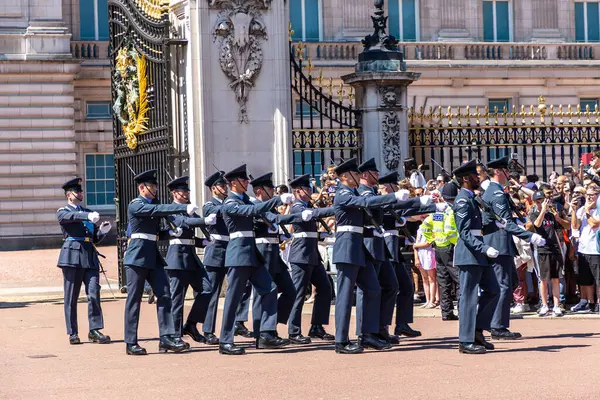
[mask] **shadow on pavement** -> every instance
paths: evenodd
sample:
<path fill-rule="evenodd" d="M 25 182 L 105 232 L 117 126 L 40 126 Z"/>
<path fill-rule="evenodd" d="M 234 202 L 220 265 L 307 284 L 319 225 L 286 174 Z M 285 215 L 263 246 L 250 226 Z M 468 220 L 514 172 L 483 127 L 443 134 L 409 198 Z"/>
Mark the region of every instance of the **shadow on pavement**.
<path fill-rule="evenodd" d="M 21 308 L 28 307 L 35 304 L 62 304 L 64 299 L 45 299 L 43 300 L 19 301 L 0 301 L 0 309 L 5 308 Z"/>

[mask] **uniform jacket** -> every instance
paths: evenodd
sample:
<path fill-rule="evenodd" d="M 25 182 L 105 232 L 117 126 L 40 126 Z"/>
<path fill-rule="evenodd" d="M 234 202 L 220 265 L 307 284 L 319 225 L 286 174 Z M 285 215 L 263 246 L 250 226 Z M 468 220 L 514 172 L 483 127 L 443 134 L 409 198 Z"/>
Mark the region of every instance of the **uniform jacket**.
<path fill-rule="evenodd" d="M 318 238 L 312 238 L 294 237 L 289 250 L 288 259 L 288 263 L 300 264 L 319 265 L 322 261 L 318 249 Z M 309 221 L 305 222 L 301 220 L 293 224 L 293 228 L 294 234 L 305 233 L 318 233 L 318 226 L 317 219 L 325 217 L 333 216 L 335 212 L 333 207 L 323 208 L 310 208 L 308 204 L 298 199 L 291 205 L 290 213 L 300 213 L 309 208 L 313 210 L 313 219 Z"/>
<path fill-rule="evenodd" d="M 459 266 L 469 266 L 474 265 L 489 266 L 488 259 L 486 255 L 486 251 L 490 246 L 483 243 L 483 237 L 474 235 L 471 230 L 482 230 L 482 219 L 480 210 L 476 204 L 472 193 L 465 189 L 461 189 L 456 198 L 453 207 L 456 225 L 459 237 L 455 247 L 454 258 L 454 265 Z"/>
<path fill-rule="evenodd" d="M 217 215 L 217 223 L 206 227 L 207 231 L 212 235 L 215 234 L 223 236 L 228 236 L 229 234 L 227 227 L 223 219 L 222 211 L 223 201 L 213 197 L 213 198 L 206 203 L 203 208 L 203 216 L 206 217 L 213 213 Z M 206 247 L 204 253 L 204 265 L 210 267 L 225 267 L 225 259 L 228 242 L 229 241 L 215 240 L 214 243 Z"/>
<path fill-rule="evenodd" d="M 164 269 L 177 270 L 193 270 L 198 268 L 202 268 L 202 264 L 196 253 L 196 247 L 202 247 L 194 245 L 170 244 L 168 250 L 166 257 L 167 266 Z M 195 214 L 191 217 L 184 215 L 172 215 L 167 218 L 176 226 L 182 229 L 182 235 L 178 238 L 173 237 L 169 239 L 177 239 L 192 240 L 202 243 L 201 239 L 196 238 L 195 231 L 195 227 L 205 225 L 204 219 Z"/>
<path fill-rule="evenodd" d="M 144 233 L 150 235 L 161 236 L 161 218 L 166 217 L 172 214 L 187 214 L 187 204 L 158 204 L 158 200 L 154 200 L 150 204 L 144 197 L 140 196 L 131 201 L 128 207 L 128 215 L 130 231 L 132 235 L 136 233 Z M 159 253 L 157 242 L 149 240 L 136 238 L 131 238 L 125 254 L 124 265 L 128 265 L 150 269 L 154 269 L 166 266 L 166 262 Z M 169 237 L 163 233 L 164 237 Z"/>
<path fill-rule="evenodd" d="M 222 208 L 222 215 L 230 236 L 230 240 L 227 249 L 225 260 L 225 267 L 249 266 L 258 267 L 265 261 L 257 248 L 254 237 L 249 237 L 231 238 L 231 234 L 235 232 L 254 232 L 254 224 L 253 217 L 265 214 L 274 207 L 281 205 L 280 197 L 275 197 L 268 201 L 256 204 L 252 203 L 245 193 L 241 198 L 231 191 Z"/>
<path fill-rule="evenodd" d="M 57 216 L 63 235 L 65 241 L 61 248 L 58 261 L 57 266 L 62 267 L 67 267 L 91 269 L 99 269 L 99 261 L 94 245 L 103 239 L 105 235 L 102 235 L 94 224 L 87 219 L 92 210 L 80 207 L 79 208 L 69 204 L 57 210 Z M 90 242 L 84 242 L 85 238 L 89 238 Z"/>
<path fill-rule="evenodd" d="M 491 208 L 497 215 L 506 220 L 506 227 L 502 229 L 497 226 L 492 216 L 488 212 L 483 212 L 483 221 L 484 243 L 498 250 L 501 255 L 507 255 L 513 257 L 518 255 L 516 247 L 512 235 L 516 236 L 521 239 L 530 241 L 532 233 L 521 228 L 516 224 L 512 215 L 512 209 L 506 194 L 499 183 L 491 181 L 486 191 L 483 193 L 482 198 Z"/>
<path fill-rule="evenodd" d="M 378 208 L 388 205 L 396 204 L 397 202 L 394 194 L 379 196 L 360 196 L 356 190 L 352 189 L 345 185 L 340 184 L 334 199 L 334 210 L 338 227 L 347 225 L 358 227 L 363 227 L 365 223 L 363 208 L 367 207 L 372 208 Z M 338 230 L 335 237 L 336 239 L 333 249 L 333 263 L 345 263 L 360 266 L 366 266 L 365 250 L 363 241 L 364 239 L 363 234 L 352 232 L 341 232 Z"/>

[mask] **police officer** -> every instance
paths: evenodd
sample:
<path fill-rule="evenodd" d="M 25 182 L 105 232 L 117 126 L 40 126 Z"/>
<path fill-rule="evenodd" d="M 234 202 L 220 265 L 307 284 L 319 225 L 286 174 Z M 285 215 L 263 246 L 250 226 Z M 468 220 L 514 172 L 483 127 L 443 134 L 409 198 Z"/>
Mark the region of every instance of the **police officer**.
<path fill-rule="evenodd" d="M 402 240 L 402 245 L 404 245 L 404 241 L 412 239 L 407 229 L 405 217 L 422 213 L 434 212 L 436 207 L 432 204 L 417 210 L 409 209 L 401 210 L 386 210 L 383 216 L 384 239 L 389 259 L 395 269 L 398 286 L 398 294 L 396 300 L 396 314 L 394 335 L 399 336 L 416 337 L 421 336 L 421 332 L 413 329 L 409 324 L 413 323 L 414 311 L 414 287 L 410 269 L 400 249 Z M 399 190 L 398 182 L 399 178 L 397 170 L 381 177 L 378 181 L 381 186 L 383 194 L 390 194 Z M 392 214 L 393 211 L 401 218 L 399 222 Z"/>
<path fill-rule="evenodd" d="M 435 250 L 436 266 L 436 275 L 441 299 L 440 306 L 443 321 L 459 320 L 453 311 L 454 307 L 452 299 L 452 288 L 458 296 L 459 290 L 458 268 L 453 265 L 454 249 L 458 238 L 458 234 L 455 222 L 454 214 L 451 208 L 448 208 L 442 212 L 435 213 L 425 219 L 421 225 L 421 229 L 425 240 L 433 246 Z M 453 203 L 458 193 L 458 188 L 455 183 L 449 182 L 444 185 L 441 192 L 442 198 L 449 203 Z"/>
<path fill-rule="evenodd" d="M 302 222 L 293 223 L 293 239 L 291 243 L 288 258 L 292 272 L 292 277 L 297 293 L 291 314 L 288 321 L 288 331 L 290 340 L 294 343 L 301 344 L 311 343 L 311 338 L 318 338 L 324 340 L 335 340 L 334 336 L 327 333 L 323 326 L 329 323 L 330 310 L 332 297 L 332 287 L 318 250 L 318 241 L 330 236 L 326 232 L 318 233 L 317 219 L 334 215 L 334 207 L 324 208 L 313 208 L 310 197 L 312 190 L 310 181 L 311 175 L 305 174 L 289 182 L 292 189 L 295 200 L 290 209 L 291 213 L 302 215 Z M 307 337 L 303 336 L 301 327 L 302 311 L 305 299 L 305 294 L 309 284 L 314 285 L 316 293 L 314 302 L 310 329 Z"/>
<path fill-rule="evenodd" d="M 212 197 L 203 207 L 203 216 L 216 215 L 216 224 L 207 226 L 207 230 L 211 235 L 211 242 L 205 247 L 203 262 L 211 284 L 211 296 L 203 325 L 203 332 L 206 344 L 215 345 L 219 344 L 219 338 L 214 334 L 215 330 L 218 303 L 224 279 L 227 272 L 225 265 L 225 259 L 226 251 L 229 240 L 229 234 L 222 216 L 222 209 L 223 203 L 228 193 L 227 183 L 223 176 L 224 171 L 217 171 L 205 179 L 205 184 L 211 191 Z"/>
<path fill-rule="evenodd" d="M 57 210 L 57 216 L 64 239 L 57 264 L 62 270 L 64 281 L 64 309 L 67 332 L 70 344 L 74 345 L 81 343 L 78 333 L 77 310 L 77 303 L 82 282 L 85 286 L 85 290 L 88 300 L 88 312 L 89 330 L 88 339 L 93 342 L 102 344 L 110 343 L 110 338 L 99 331 L 104 328 L 100 299 L 99 269 L 100 265 L 97 251 L 93 244 L 101 241 L 110 230 L 111 226 L 109 222 L 103 222 L 99 228 L 95 225 L 100 220 L 100 215 L 96 212 L 80 206 L 83 199 L 83 192 L 80 178 L 76 178 L 67 182 L 62 186 L 67 200 L 67 205 Z"/>
<path fill-rule="evenodd" d="M 138 186 L 139 196 L 131 201 L 128 207 L 128 216 L 131 233 L 131 239 L 125 254 L 124 263 L 126 275 L 128 293 L 125 308 L 125 333 L 126 353 L 130 355 L 146 355 L 147 351 L 138 344 L 137 327 L 138 329 L 140 307 L 145 279 L 149 282 L 157 299 L 157 310 L 160 336 L 159 351 L 164 352 L 168 350 L 179 352 L 188 349 L 189 345 L 181 340 L 177 334 L 174 325 L 169 282 L 164 269 L 166 263 L 158 251 L 157 240 L 168 237 L 167 232 L 161 232 L 161 218 L 174 214 L 184 214 L 193 215 L 197 208 L 195 204 L 171 204 L 165 205 L 159 204 L 157 197 L 157 170 L 149 170 L 135 176 L 134 180 Z"/>
<path fill-rule="evenodd" d="M 204 321 L 211 296 L 211 283 L 207 273 L 197 255 L 195 248 L 200 247 L 208 241 L 199 239 L 195 235 L 195 227 L 199 226 L 214 225 L 217 220 L 216 214 L 210 214 L 203 219 L 195 214 L 191 216 L 181 215 L 171 215 L 167 218 L 177 227 L 181 228 L 181 234 L 177 234 L 169 240 L 169 247 L 166 258 L 167 265 L 165 268 L 170 284 L 174 325 L 179 337 L 185 334 L 191 337 L 196 342 L 205 343 L 206 339 L 198 330 L 196 324 Z M 166 184 L 172 195 L 174 204 L 190 204 L 190 191 L 188 183 L 189 176 L 182 176 Z M 185 324 L 183 324 L 184 302 L 188 286 L 191 286 L 196 294 Z"/>
<path fill-rule="evenodd" d="M 286 324 L 297 296 L 297 292 L 287 267 L 280 256 L 280 239 L 287 240 L 292 237 L 280 237 L 279 226 L 301 221 L 301 214 L 278 215 L 276 210 L 270 210 L 265 216 L 275 229 L 271 230 L 263 220 L 255 219 L 254 229 L 256 245 L 278 290 L 279 295 L 277 303 L 277 322 Z M 274 198 L 275 187 L 272 180 L 272 172 L 253 179 L 250 183 L 256 197 L 255 204 L 259 204 Z M 261 311 L 260 304 L 257 300 L 259 296 L 254 293 L 253 310 L 253 326 L 254 332 L 259 332 Z"/>
<path fill-rule="evenodd" d="M 409 193 L 400 191 L 393 194 L 382 196 L 360 196 L 357 191 L 359 176 L 357 160 L 353 158 L 337 166 L 335 171 L 341 182 L 335 195 L 334 208 L 337 222 L 336 233 L 336 239 L 333 250 L 333 261 L 336 265 L 338 272 L 336 305 L 335 310 L 336 332 L 335 338 L 336 342 L 335 349 L 336 353 L 351 354 L 361 353 L 367 347 L 382 350 L 391 347 L 389 343 L 378 338 L 380 327 L 381 286 L 378 281 L 377 274 L 371 262 L 367 262 L 365 255 L 363 238 L 364 222 L 363 208 L 376 208 L 394 204 L 407 199 Z M 362 334 L 357 344 L 349 341 L 349 330 L 350 316 L 353 300 L 353 294 L 355 283 L 362 292 L 362 321 L 360 329 Z"/>
<path fill-rule="evenodd" d="M 262 348 L 279 348 L 285 345 L 284 341 L 277 337 L 276 331 L 277 325 L 277 289 L 265 265 L 265 261 L 257 249 L 253 229 L 253 217 L 263 215 L 274 207 L 283 203 L 290 204 L 293 200 L 292 194 L 286 194 L 258 204 L 251 204 L 247 192 L 249 180 L 245 164 L 230 171 L 224 175 L 230 186 L 230 191 L 222 209 L 223 218 L 228 229 L 230 239 L 226 254 L 225 266 L 230 268 L 228 274 L 228 288 L 226 293 L 219 349 L 220 354 L 239 355 L 246 353 L 244 349 L 234 344 L 234 326 L 237 306 L 249 280 L 257 292 L 262 309 L 260 331 L 257 340 L 257 347 Z"/>
<path fill-rule="evenodd" d="M 488 257 L 492 259 L 498 257 L 499 251 L 483 242 L 482 223 L 481 212 L 474 197 L 474 192 L 479 186 L 479 179 L 477 173 L 477 163 L 474 159 L 457 168 L 453 172 L 461 187 L 454 204 L 454 216 L 459 237 L 455 248 L 454 259 L 454 265 L 459 268 L 460 293 L 459 306 L 459 352 L 467 354 L 485 354 L 486 349 L 493 350 L 494 346 L 485 340 L 483 330 L 490 329 L 491 320 L 498 300 L 499 288 L 493 269 L 489 266 Z"/>
<path fill-rule="evenodd" d="M 492 210 L 483 213 L 483 223 L 484 243 L 498 250 L 500 256 L 490 261 L 500 287 L 500 295 L 491 323 L 491 335 L 493 339 L 517 339 L 521 337 L 521 333 L 509 331 L 510 317 L 510 307 L 512 296 L 515 272 L 514 257 L 518 255 L 514 241 L 513 236 L 528 241 L 538 246 L 544 246 L 545 240 L 538 234 L 529 232 L 519 227 L 513 219 L 513 211 L 507 195 L 504 191 L 504 186 L 508 179 L 507 169 L 509 162 L 509 155 L 487 163 L 487 172 L 490 182 L 482 197 Z M 503 220 L 499 223 L 492 215 L 491 211 Z"/>

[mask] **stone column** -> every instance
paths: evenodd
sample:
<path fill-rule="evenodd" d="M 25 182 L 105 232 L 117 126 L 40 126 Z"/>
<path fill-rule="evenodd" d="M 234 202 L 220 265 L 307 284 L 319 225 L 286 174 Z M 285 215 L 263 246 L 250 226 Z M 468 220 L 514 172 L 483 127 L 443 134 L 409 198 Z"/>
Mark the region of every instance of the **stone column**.
<path fill-rule="evenodd" d="M 466 0 L 440 0 L 441 29 L 438 34 L 438 40 L 443 41 L 470 41 L 471 37 L 467 27 L 467 19 Z"/>

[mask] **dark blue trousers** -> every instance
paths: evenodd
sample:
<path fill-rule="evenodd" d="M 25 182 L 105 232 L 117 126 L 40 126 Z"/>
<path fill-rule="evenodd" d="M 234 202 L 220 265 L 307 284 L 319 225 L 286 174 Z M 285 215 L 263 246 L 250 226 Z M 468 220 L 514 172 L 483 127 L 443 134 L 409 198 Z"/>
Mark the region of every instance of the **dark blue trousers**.
<path fill-rule="evenodd" d="M 218 304 L 223 282 L 229 268 L 221 267 L 205 267 L 211 284 L 211 295 L 203 325 L 203 333 L 214 333 L 216 328 L 216 320 L 218 308 Z"/>
<path fill-rule="evenodd" d="M 513 287 L 514 281 L 513 281 L 516 270 L 514 263 L 514 258 L 506 255 L 501 255 L 494 259 L 491 260 L 494 273 L 499 286 L 499 296 L 497 304 L 495 308 L 491 323 L 491 329 L 508 329 L 510 324 L 510 306 L 512 299 Z"/>
<path fill-rule="evenodd" d="M 166 270 L 170 285 L 172 304 L 172 310 L 175 328 L 179 336 L 182 336 L 183 325 L 184 303 L 187 290 L 190 285 L 196 293 L 193 304 L 187 318 L 187 322 L 194 323 L 203 322 L 206 316 L 208 305 L 211 298 L 211 283 L 207 274 L 203 267 L 194 269 L 182 270 Z"/>
<path fill-rule="evenodd" d="M 99 271 L 100 270 L 68 267 L 62 267 L 64 282 L 64 311 L 67 331 L 67 335 L 78 334 L 77 307 L 78 300 L 82 283 L 84 284 L 88 302 L 88 314 L 89 330 L 99 329 L 103 329 L 103 318 L 100 301 L 100 294 Z"/>
<path fill-rule="evenodd" d="M 302 311 L 305 299 L 305 294 L 309 284 L 313 285 L 316 291 L 311 322 L 312 325 L 327 325 L 329 322 L 332 294 L 332 288 L 326 271 L 322 264 L 317 265 L 303 264 L 291 264 L 292 274 L 292 278 L 296 291 L 296 296 L 290 316 L 288 320 L 288 332 L 290 336 L 301 334 Z"/>
<path fill-rule="evenodd" d="M 497 304 L 500 289 L 493 268 L 490 266 L 470 265 L 472 266 L 459 266 L 460 293 L 459 306 L 459 342 L 469 343 L 473 343 L 476 329 L 488 330 L 490 329 L 492 317 Z M 478 293 L 481 288 L 481 294 Z"/>
<path fill-rule="evenodd" d="M 405 263 L 397 263 L 393 262 L 392 264 L 395 269 L 398 285 L 398 294 L 396 298 L 396 316 L 395 321 L 396 325 L 413 323 L 414 309 L 414 289 L 412 277 L 410 271 L 410 267 Z"/>
<path fill-rule="evenodd" d="M 384 330 L 386 326 L 391 325 L 394 310 L 396 303 L 399 288 L 395 270 L 389 261 L 373 261 L 372 265 L 377 276 L 377 279 L 381 288 L 380 307 L 378 328 L 377 332 Z M 358 336 L 362 335 L 362 328 L 364 308 L 363 309 L 364 293 L 360 286 L 357 291 L 356 313 L 357 317 L 356 332 Z"/>

